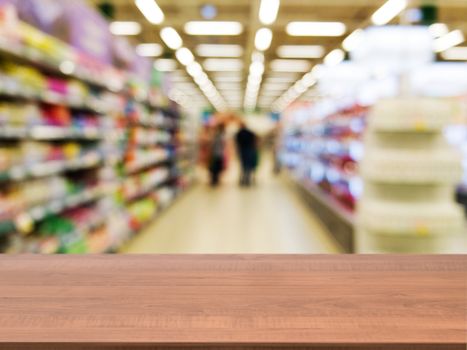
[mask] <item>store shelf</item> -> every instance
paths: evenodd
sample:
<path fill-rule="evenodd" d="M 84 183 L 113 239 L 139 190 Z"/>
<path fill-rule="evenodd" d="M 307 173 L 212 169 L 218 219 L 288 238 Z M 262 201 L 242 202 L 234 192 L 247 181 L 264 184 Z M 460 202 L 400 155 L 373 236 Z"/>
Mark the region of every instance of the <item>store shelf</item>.
<path fill-rule="evenodd" d="M 71 171 L 76 171 L 93 168 L 103 163 L 106 157 L 102 157 L 98 152 L 93 152 L 79 158 L 71 160 L 60 160 L 44 162 L 31 165 L 24 165 L 16 166 L 6 171 L 0 173 L 0 183 L 11 181 L 18 181 L 49 176 Z"/>
<path fill-rule="evenodd" d="M 350 210 L 346 208 L 338 201 L 312 183 L 298 179 L 289 173 L 289 177 L 297 189 L 299 194 L 303 197 L 323 223 L 327 227 L 329 232 L 346 253 L 354 253 L 355 216 Z"/>
<path fill-rule="evenodd" d="M 30 92 L 25 88 L 12 89 L 3 87 L 0 84 L 0 98 L 3 99 L 43 103 L 62 106 L 70 108 L 72 110 L 86 111 L 93 112 L 99 115 L 111 113 L 113 112 L 112 108 L 103 103 L 101 104 L 84 101 L 78 96 L 64 96 L 50 92 L 45 92 L 38 94 L 39 93 Z"/>
<path fill-rule="evenodd" d="M 174 176 L 168 175 L 165 179 L 157 181 L 156 183 L 148 185 L 148 186 L 143 188 L 136 193 L 132 195 L 127 197 L 124 199 L 126 203 L 129 203 L 143 198 L 148 196 L 158 189 L 162 187 L 168 183 L 174 180 Z"/>
<path fill-rule="evenodd" d="M 334 211 L 337 216 L 346 223 L 351 226 L 355 226 L 355 219 L 354 215 L 350 210 L 346 208 L 338 201 L 322 190 L 311 182 L 307 182 L 303 184 L 303 188 L 311 194 L 330 210 Z"/>
<path fill-rule="evenodd" d="M 36 49 L 24 46 L 17 42 L 6 37 L 0 37 L 0 55 L 11 59 L 16 62 L 26 64 L 37 68 L 42 71 L 63 77 L 72 77 L 87 83 L 93 86 L 108 90 L 114 92 L 119 92 L 124 86 L 115 86 L 118 84 L 102 83 L 107 80 L 95 76 L 95 72 L 89 72 L 81 67 L 76 67 L 74 62 L 67 60 L 54 60 L 50 57 L 46 56 Z M 64 64 L 73 65 L 73 72 L 69 72 L 68 69 L 64 69 Z"/>
<path fill-rule="evenodd" d="M 134 165 L 127 165 L 126 168 L 125 173 L 128 175 L 133 175 L 141 171 L 147 170 L 149 168 L 164 164 L 169 162 L 173 160 L 169 157 L 165 157 L 165 158 L 156 159 L 152 160 L 149 162 L 145 162 L 140 164 Z"/>
<path fill-rule="evenodd" d="M 33 206 L 30 208 L 18 213 L 14 214 L 11 219 L 0 222 L 0 233 L 6 234 L 7 233 L 13 233 L 7 229 L 17 229 L 21 231 L 19 227 L 24 224 L 28 225 L 32 222 L 38 222 L 51 215 L 55 215 L 65 211 L 71 209 L 87 204 L 96 200 L 103 196 L 104 192 L 101 187 L 97 186 L 97 187 L 88 189 L 76 194 L 72 194 L 65 197 L 64 198 L 49 200 L 45 203 Z"/>
<path fill-rule="evenodd" d="M 102 139 L 102 130 L 92 127 L 79 129 L 77 128 L 67 128 L 51 126 L 18 127 L 12 126 L 2 126 L 0 129 L 0 139 L 9 139 L 13 140 L 18 139 L 27 139 L 39 141 L 44 140 L 84 140 L 93 141 Z"/>

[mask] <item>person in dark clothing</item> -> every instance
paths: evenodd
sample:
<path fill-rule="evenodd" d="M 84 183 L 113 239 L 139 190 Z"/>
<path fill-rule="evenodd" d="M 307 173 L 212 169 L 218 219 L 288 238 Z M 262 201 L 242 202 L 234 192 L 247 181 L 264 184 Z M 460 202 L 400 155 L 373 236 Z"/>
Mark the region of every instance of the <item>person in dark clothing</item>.
<path fill-rule="evenodd" d="M 252 182 L 252 178 L 258 164 L 258 144 L 257 136 L 250 130 L 246 127 L 245 123 L 241 123 L 240 128 L 236 136 L 236 144 L 242 170 L 240 181 L 240 186 L 250 186 Z"/>
<path fill-rule="evenodd" d="M 220 179 L 221 174 L 224 169 L 225 165 L 225 129 L 224 125 L 219 125 L 216 130 L 211 144 L 209 168 L 210 174 L 211 186 L 215 187 L 219 185 Z"/>

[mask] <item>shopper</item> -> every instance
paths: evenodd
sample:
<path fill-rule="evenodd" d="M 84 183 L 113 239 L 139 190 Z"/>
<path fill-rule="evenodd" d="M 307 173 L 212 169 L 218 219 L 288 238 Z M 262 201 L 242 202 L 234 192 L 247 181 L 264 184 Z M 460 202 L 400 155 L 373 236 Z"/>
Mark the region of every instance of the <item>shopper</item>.
<path fill-rule="evenodd" d="M 209 166 L 210 176 L 210 180 L 211 186 L 215 187 L 219 185 L 220 181 L 220 177 L 222 172 L 225 168 L 225 154 L 226 150 L 225 131 L 225 127 L 223 124 L 219 124 L 216 129 L 211 143 L 211 150 Z"/>
<path fill-rule="evenodd" d="M 273 130 L 271 134 L 272 142 L 273 167 L 273 173 L 276 175 L 280 174 L 281 170 L 280 152 L 281 146 L 280 137 L 281 133 L 280 132 L 280 127 L 278 123 Z"/>
<path fill-rule="evenodd" d="M 240 161 L 241 165 L 240 186 L 250 186 L 254 178 L 254 174 L 256 170 L 258 163 L 258 159 L 259 155 L 258 150 L 258 139 L 255 133 L 248 129 L 245 123 L 241 122 L 239 131 L 236 136 L 236 142 L 238 154 Z"/>

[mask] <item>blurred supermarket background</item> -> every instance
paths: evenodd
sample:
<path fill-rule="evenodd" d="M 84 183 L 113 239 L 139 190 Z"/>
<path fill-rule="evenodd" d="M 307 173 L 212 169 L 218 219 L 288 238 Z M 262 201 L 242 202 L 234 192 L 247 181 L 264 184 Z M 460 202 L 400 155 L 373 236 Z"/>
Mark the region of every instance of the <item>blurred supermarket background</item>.
<path fill-rule="evenodd" d="M 467 0 L 43 0 L 0 0 L 0 253 L 369 253 L 466 253 L 467 156 Z"/>

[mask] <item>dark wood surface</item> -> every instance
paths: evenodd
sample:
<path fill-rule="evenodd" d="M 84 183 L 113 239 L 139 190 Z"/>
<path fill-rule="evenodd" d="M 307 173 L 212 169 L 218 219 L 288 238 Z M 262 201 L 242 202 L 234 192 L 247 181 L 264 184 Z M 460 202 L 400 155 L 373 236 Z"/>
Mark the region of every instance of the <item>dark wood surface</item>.
<path fill-rule="evenodd" d="M 292 348 L 313 349 L 465 349 L 467 341 L 467 256 L 350 256 L 302 255 L 256 256 L 214 255 L 150 256 L 0 256 L 0 349 L 72 349 L 164 349 L 168 348 L 199 349 L 288 349 Z"/>

